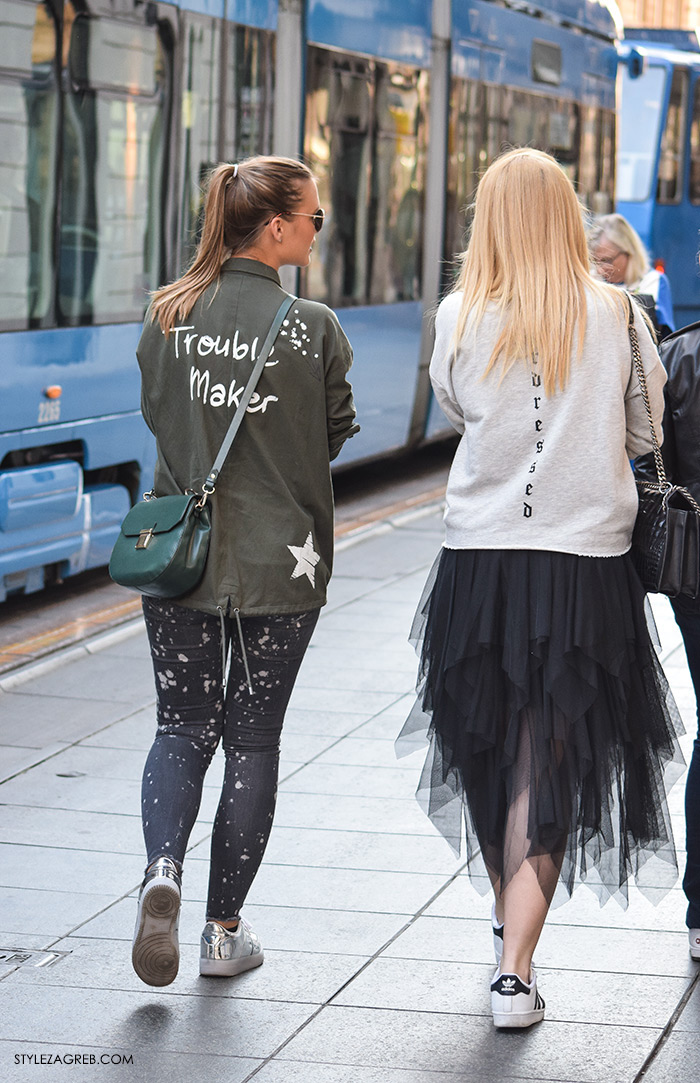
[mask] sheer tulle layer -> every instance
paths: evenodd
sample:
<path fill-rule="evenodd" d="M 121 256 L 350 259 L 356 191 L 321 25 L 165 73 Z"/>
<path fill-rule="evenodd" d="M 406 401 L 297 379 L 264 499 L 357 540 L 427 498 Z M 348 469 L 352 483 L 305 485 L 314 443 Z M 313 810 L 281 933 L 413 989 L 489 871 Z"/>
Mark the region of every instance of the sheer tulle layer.
<path fill-rule="evenodd" d="M 666 796 L 684 766 L 677 738 L 682 731 L 680 718 L 652 644 L 646 622 L 642 587 L 628 557 L 592 558 L 552 552 L 443 549 L 430 575 L 414 622 L 412 637 L 420 654 L 418 700 L 396 743 L 399 756 L 428 738 L 429 750 L 417 794 L 425 811 L 458 853 L 466 836 L 466 854 L 477 886 L 488 887 L 484 867 L 505 886 L 524 861 L 552 856 L 561 867 L 559 883 L 569 895 L 579 879 L 593 888 L 602 902 L 614 895 L 625 906 L 630 879 L 656 899 L 677 880 L 676 858 Z"/>

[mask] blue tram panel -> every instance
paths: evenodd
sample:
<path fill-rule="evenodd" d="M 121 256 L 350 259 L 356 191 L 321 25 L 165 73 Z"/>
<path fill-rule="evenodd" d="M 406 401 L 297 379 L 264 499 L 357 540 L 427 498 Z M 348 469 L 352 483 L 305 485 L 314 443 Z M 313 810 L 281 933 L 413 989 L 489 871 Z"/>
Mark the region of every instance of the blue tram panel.
<path fill-rule="evenodd" d="M 202 181 L 213 164 L 261 153 L 290 153 L 277 111 L 282 94 L 299 108 L 299 145 L 317 174 L 327 221 L 299 290 L 335 308 L 356 352 L 353 378 L 362 432 L 343 449 L 341 464 L 370 459 L 445 434 L 449 428 L 430 396 L 425 366 L 426 328 L 441 291 L 449 287 L 468 222 L 467 208 L 480 173 L 505 146 L 525 143 L 553 151 L 592 205 L 611 196 L 616 17 L 614 6 L 589 0 L 533 0 L 523 12 L 484 0 L 453 0 L 449 48 L 438 62 L 432 50 L 432 0 L 307 0 L 303 12 L 273 0 L 86 0 L 0 0 L 0 115 L 6 140 L 0 168 L 3 218 L 0 232 L 0 598 L 105 563 L 127 507 L 151 484 L 155 447 L 139 411 L 139 376 L 134 353 L 149 292 L 180 274 L 192 258 L 201 224 Z M 445 266 L 442 282 L 425 287 L 425 251 Z M 444 80 L 449 92 L 443 113 L 431 112 L 431 90 Z M 430 179 L 429 158 L 447 147 L 444 176 Z"/>
<path fill-rule="evenodd" d="M 621 52 L 621 109 L 618 130 L 616 210 L 627 218 L 638 232 L 650 254 L 652 263 L 667 274 L 671 285 L 676 326 L 683 326 L 700 318 L 700 273 L 698 269 L 698 251 L 700 247 L 700 46 L 696 31 L 628 30 Z"/>

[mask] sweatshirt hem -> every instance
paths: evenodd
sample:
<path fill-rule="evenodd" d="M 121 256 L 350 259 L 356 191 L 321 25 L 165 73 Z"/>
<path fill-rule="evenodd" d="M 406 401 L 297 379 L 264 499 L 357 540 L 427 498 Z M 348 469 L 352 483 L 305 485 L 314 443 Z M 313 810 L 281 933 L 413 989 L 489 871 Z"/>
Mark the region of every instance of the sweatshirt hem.
<path fill-rule="evenodd" d="M 630 545 L 620 551 L 610 552 L 597 552 L 591 551 L 583 552 L 570 546 L 528 544 L 530 545 L 496 544 L 461 545 L 449 544 L 446 540 L 443 544 L 443 548 L 457 551 L 461 550 L 524 551 L 553 552 L 564 553 L 576 556 L 598 558 L 612 558 L 622 556 L 630 551 Z"/>

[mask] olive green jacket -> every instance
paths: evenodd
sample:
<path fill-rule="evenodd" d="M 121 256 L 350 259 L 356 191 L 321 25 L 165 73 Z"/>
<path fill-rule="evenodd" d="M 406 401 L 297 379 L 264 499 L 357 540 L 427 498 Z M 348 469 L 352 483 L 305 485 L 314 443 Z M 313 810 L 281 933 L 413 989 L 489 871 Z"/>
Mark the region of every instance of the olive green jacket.
<path fill-rule="evenodd" d="M 277 338 L 210 501 L 212 520 L 212 541 L 203 580 L 177 603 L 211 613 L 239 610 L 241 614 L 296 613 L 324 605 L 333 556 L 333 499 L 329 463 L 357 430 L 351 387 L 346 379 L 353 353 L 334 313 L 322 303 L 299 299 L 292 307 Z M 158 495 L 175 494 L 189 487 L 198 491 L 211 468 L 260 349 L 285 294 L 275 269 L 256 261 L 236 257 L 224 263 L 219 280 L 197 302 L 187 319 L 172 328 L 167 340 L 158 323 L 147 317 L 137 351 L 142 377 L 142 412 L 156 438 L 158 454 L 153 487 Z"/>

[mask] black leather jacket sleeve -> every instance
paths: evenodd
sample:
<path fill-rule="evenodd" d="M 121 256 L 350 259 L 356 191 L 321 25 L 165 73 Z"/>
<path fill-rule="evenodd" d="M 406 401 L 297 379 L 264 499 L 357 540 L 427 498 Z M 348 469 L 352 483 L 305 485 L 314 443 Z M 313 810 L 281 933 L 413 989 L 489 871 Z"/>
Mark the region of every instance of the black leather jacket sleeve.
<path fill-rule="evenodd" d="M 665 405 L 663 424 L 664 437 L 662 451 L 667 474 L 673 482 L 687 486 L 696 498 L 700 500 L 700 321 L 682 329 L 667 337 L 660 345 L 660 355 L 669 377 L 664 389 Z M 647 455 L 635 462 L 635 473 L 656 480 L 653 456 Z"/>

